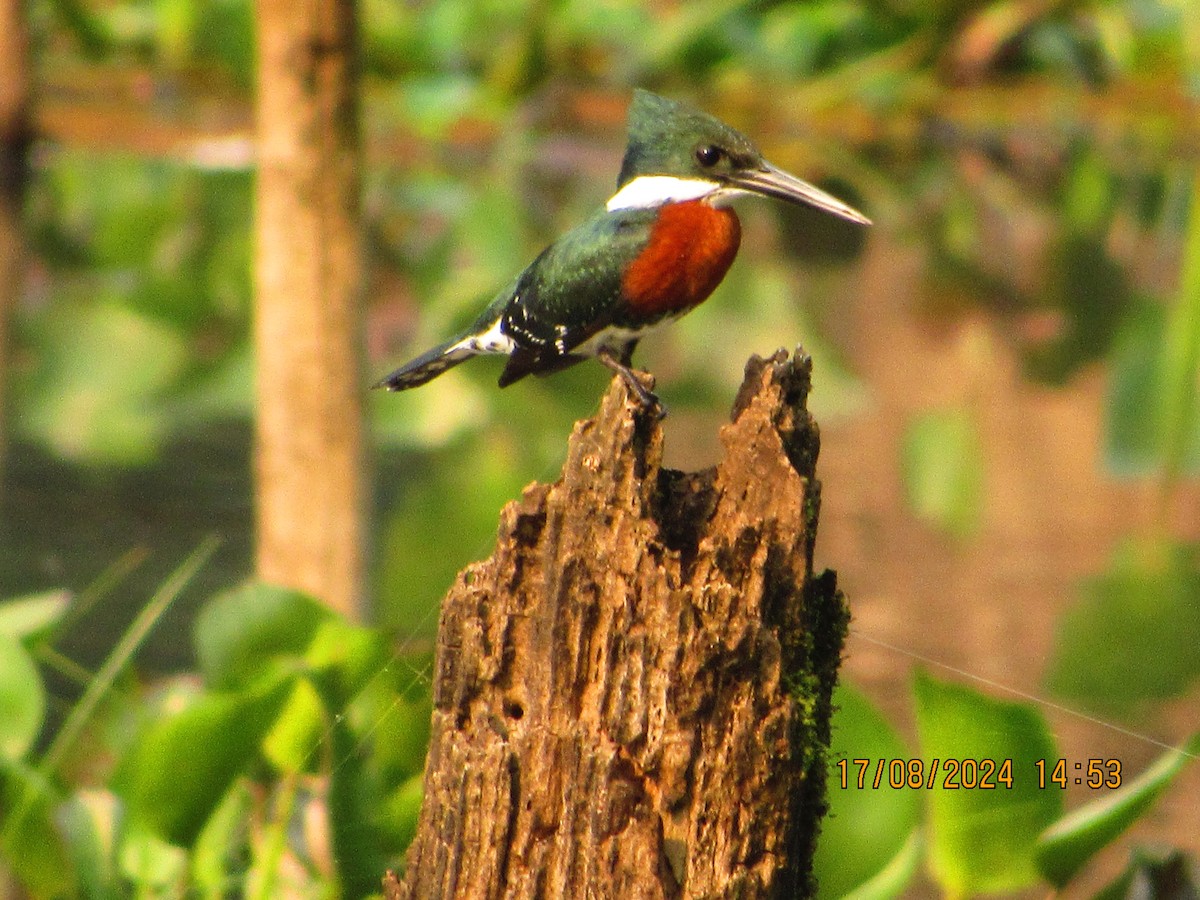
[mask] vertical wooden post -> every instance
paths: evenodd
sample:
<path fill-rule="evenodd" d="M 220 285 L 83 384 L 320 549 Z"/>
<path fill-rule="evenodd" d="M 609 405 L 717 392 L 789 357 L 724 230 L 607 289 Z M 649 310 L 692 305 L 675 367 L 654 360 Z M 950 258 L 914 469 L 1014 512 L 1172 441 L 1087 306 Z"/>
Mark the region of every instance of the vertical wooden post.
<path fill-rule="evenodd" d="M 25 271 L 21 213 L 28 172 L 28 149 L 32 137 L 31 112 L 31 76 L 24 0 L 0 0 L 0 487 L 3 483 L 7 430 L 7 387 L 9 324 L 23 285 Z"/>
<path fill-rule="evenodd" d="M 258 0 L 258 172 L 256 228 L 257 570 L 262 579 L 308 591 L 349 615 L 357 609 L 362 589 L 365 506 L 360 318 L 359 141 L 356 70 L 356 15 L 353 0 Z"/>
<path fill-rule="evenodd" d="M 791 898 L 811 895 L 811 854 L 823 802 L 830 701 L 849 615 L 831 573 L 813 576 L 812 552 L 818 513 L 817 430 L 804 406 L 809 386 L 809 359 L 789 360 L 782 351 L 769 360 L 752 359 L 730 423 L 720 432 L 725 458 L 716 468 L 689 474 L 661 468 L 662 432 L 615 379 L 596 418 L 576 425 L 561 478 L 554 485 L 534 485 L 504 510 L 494 556 L 465 570 L 443 603 L 438 638 L 431 745 L 425 775 L 425 800 L 404 876 L 384 879 L 387 898 Z"/>

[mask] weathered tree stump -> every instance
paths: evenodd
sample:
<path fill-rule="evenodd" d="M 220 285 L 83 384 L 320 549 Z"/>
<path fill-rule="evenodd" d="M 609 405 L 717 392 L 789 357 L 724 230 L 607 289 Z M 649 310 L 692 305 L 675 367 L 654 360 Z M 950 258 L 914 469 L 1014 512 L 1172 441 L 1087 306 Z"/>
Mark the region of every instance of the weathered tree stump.
<path fill-rule="evenodd" d="M 576 424 L 560 481 L 533 485 L 503 510 L 495 554 L 461 573 L 442 606 L 434 681 L 434 711 L 423 808 L 404 877 L 384 879 L 388 898 L 792 898 L 810 893 L 810 863 L 823 797 L 830 700 L 848 616 L 832 572 L 813 577 L 812 554 L 820 495 L 814 471 L 820 437 L 804 405 L 810 384 L 810 360 L 780 351 L 769 360 L 752 357 L 729 424 L 720 431 L 725 457 L 717 468 L 689 474 L 661 468 L 663 434 L 655 417 L 644 414 L 617 377 L 595 418 Z"/>

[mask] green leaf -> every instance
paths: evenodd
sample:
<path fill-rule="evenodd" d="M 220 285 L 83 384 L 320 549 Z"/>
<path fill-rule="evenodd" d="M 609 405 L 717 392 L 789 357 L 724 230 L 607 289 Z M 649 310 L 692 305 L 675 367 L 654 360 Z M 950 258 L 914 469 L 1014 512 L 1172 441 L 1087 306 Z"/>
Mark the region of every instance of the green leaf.
<path fill-rule="evenodd" d="M 59 621 L 65 612 L 70 602 L 70 593 L 63 590 L 54 590 L 0 601 L 0 635 L 23 639 L 48 629 Z"/>
<path fill-rule="evenodd" d="M 1200 547 L 1177 544 L 1167 540 L 1151 539 L 1128 542 L 1117 550 L 1107 572 L 1082 584 L 1080 602 L 1060 617 L 1055 651 L 1047 676 L 1047 685 L 1056 693 L 1106 713 L 1127 713 L 1146 701 L 1174 697 L 1188 688 L 1200 674 L 1200 603 Z"/>
<path fill-rule="evenodd" d="M 322 746 L 325 739 L 327 721 L 329 717 L 321 696 L 311 681 L 306 678 L 299 678 L 281 713 L 263 742 L 263 753 L 275 768 L 284 773 L 311 772 L 328 757 Z"/>
<path fill-rule="evenodd" d="M 304 656 L 306 677 L 299 680 L 288 700 L 285 710 L 264 742 L 264 753 L 275 766 L 285 772 L 313 771 L 315 766 L 328 761 L 328 747 L 323 747 L 333 718 L 342 714 L 350 702 L 366 683 L 382 671 L 389 653 L 388 644 L 381 633 L 332 618 L 319 626 Z"/>
<path fill-rule="evenodd" d="M 305 660 L 312 671 L 329 707 L 336 712 L 341 712 L 368 681 L 379 673 L 387 661 L 390 651 L 386 640 L 381 632 L 334 619 L 321 624 L 305 654 Z"/>
<path fill-rule="evenodd" d="M 30 894 L 37 899 L 69 895 L 74 881 L 74 875 L 69 854 L 61 833 L 55 823 L 55 813 L 59 799 L 50 784 L 42 775 L 19 762 L 0 759 L 0 856 Z"/>
<path fill-rule="evenodd" d="M 1106 846 L 1145 813 L 1187 763 L 1193 761 L 1200 753 L 1200 733 L 1196 733 L 1185 746 L 1168 751 L 1138 777 L 1124 786 L 1071 812 L 1050 826 L 1038 839 L 1036 851 L 1037 864 L 1044 877 L 1060 889 L 1098 852 Z"/>
<path fill-rule="evenodd" d="M 184 850 L 166 841 L 159 835 L 135 822 L 128 825 L 122 832 L 118 854 L 118 862 L 121 872 L 135 885 L 132 896 L 169 896 L 173 887 L 179 885 L 186 870 L 187 856 Z"/>
<path fill-rule="evenodd" d="M 954 897 L 980 892 L 1020 890 L 1035 883 L 1039 874 L 1033 857 L 1037 835 L 1061 813 L 1061 793 L 1037 788 L 1035 760 L 1055 758 L 1055 747 L 1041 716 L 1030 706 L 994 700 L 962 686 L 941 682 L 919 672 L 914 682 L 918 731 L 927 773 L 936 759 L 943 774 L 935 779 L 934 789 L 925 791 L 930 819 L 929 860 L 932 873 L 941 888 Z M 968 787 L 983 771 L 982 760 L 1010 766 L 1011 789 L 994 777 L 995 788 Z M 950 775 L 959 788 L 947 787 L 946 778 Z"/>
<path fill-rule="evenodd" d="M 19 640 L 7 634 L 0 633 L 0 758 L 12 760 L 20 759 L 27 753 L 41 730 L 46 704 L 46 696 L 42 681 L 33 659 Z"/>
<path fill-rule="evenodd" d="M 246 686 L 271 669 L 281 657 L 300 657 L 305 653 L 322 623 L 331 619 L 334 615 L 315 599 L 291 589 L 255 582 L 221 593 L 207 604 L 197 618 L 194 637 L 199 665 L 209 685 L 217 689 L 229 689 Z"/>
<path fill-rule="evenodd" d="M 981 444 L 973 417 L 966 409 L 953 409 L 919 416 L 909 423 L 902 447 L 902 469 L 907 501 L 911 509 L 922 519 L 961 539 L 969 537 L 978 530 L 982 511 L 983 483 L 983 462 Z"/>
<path fill-rule="evenodd" d="M 1110 352 L 1120 323 L 1125 319 L 1134 299 L 1127 268 L 1119 263 L 1102 233 L 1069 231 L 1060 235 L 1048 255 L 1049 266 L 1042 298 L 1047 307 L 1062 311 L 1061 327 L 1044 340 L 1033 340 L 1026 351 L 1025 369 L 1030 376 L 1053 385 L 1064 385 L 1070 376 L 1085 364 L 1103 359 Z"/>
<path fill-rule="evenodd" d="M 108 25 L 104 17 L 98 15 L 85 0 L 55 0 L 51 5 L 67 31 L 78 44 L 85 57 L 99 61 L 110 51 L 113 41 Z"/>
<path fill-rule="evenodd" d="M 912 881 L 920 867 L 924 846 L 921 829 L 915 829 L 894 857 L 890 860 L 872 877 L 844 895 L 844 900 L 889 900 L 900 895 Z"/>
<path fill-rule="evenodd" d="M 920 857 L 908 851 L 914 865 L 889 866 L 908 849 L 920 820 L 920 793 L 907 788 L 893 789 L 885 779 L 878 789 L 873 788 L 868 777 L 864 787 L 858 788 L 859 760 L 904 760 L 912 757 L 896 733 L 863 694 L 850 687 L 838 685 L 833 697 L 834 708 L 826 794 L 829 809 L 822 823 L 813 864 L 820 899 L 846 896 L 888 872 L 891 877 L 874 886 L 872 897 L 898 896 L 911 876 Z"/>
<path fill-rule="evenodd" d="M 227 793 L 198 836 L 190 860 L 190 868 L 198 896 L 217 899 L 229 896 L 230 883 L 236 883 L 237 865 L 252 813 L 251 797 L 248 789 L 236 787 Z"/>
<path fill-rule="evenodd" d="M 1144 302 L 1134 306 L 1117 335 L 1111 355 L 1110 380 L 1106 398 L 1105 421 L 1105 462 L 1110 470 L 1122 477 L 1145 476 L 1172 466 L 1181 471 L 1193 471 L 1200 467 L 1200 421 L 1186 405 L 1194 396 L 1179 388 L 1173 393 L 1168 391 L 1168 368 L 1164 357 L 1166 347 L 1181 342 L 1175 332 L 1188 327 L 1176 311 L 1170 317 L 1160 304 Z M 1170 438 L 1165 430 L 1172 429 Z"/>
<path fill-rule="evenodd" d="M 1173 487 L 1187 466 L 1188 460 L 1200 451 L 1200 391 L 1197 384 L 1200 379 L 1200 172 L 1193 176 L 1188 228 L 1178 298 L 1170 311 L 1160 357 L 1162 388 L 1159 406 L 1166 486 Z"/>
<path fill-rule="evenodd" d="M 280 714 L 295 678 L 282 678 L 253 692 L 206 694 L 185 710 L 150 726 L 122 764 L 117 778 L 129 803 L 131 817 L 171 843 L 186 846 L 191 844 L 235 780 L 258 757 L 259 745 Z"/>

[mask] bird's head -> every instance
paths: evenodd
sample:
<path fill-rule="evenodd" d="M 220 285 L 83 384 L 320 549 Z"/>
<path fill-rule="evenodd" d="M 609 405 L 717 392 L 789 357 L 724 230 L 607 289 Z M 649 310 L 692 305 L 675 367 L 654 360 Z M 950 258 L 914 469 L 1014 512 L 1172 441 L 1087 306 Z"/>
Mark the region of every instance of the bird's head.
<path fill-rule="evenodd" d="M 857 223 L 870 224 L 870 219 L 826 192 L 768 163 L 749 138 L 712 116 L 687 105 L 640 89 L 635 90 L 628 118 L 628 142 L 618 181 L 618 191 L 608 202 L 608 209 L 652 208 L 667 203 L 706 198 L 711 202 L 723 202 L 740 194 L 757 194 L 813 207 Z"/>

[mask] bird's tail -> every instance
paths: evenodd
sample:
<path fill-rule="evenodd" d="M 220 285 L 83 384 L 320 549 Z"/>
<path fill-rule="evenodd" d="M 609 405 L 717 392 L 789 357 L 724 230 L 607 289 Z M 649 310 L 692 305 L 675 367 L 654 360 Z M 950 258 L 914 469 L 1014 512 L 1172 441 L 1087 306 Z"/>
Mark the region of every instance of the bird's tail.
<path fill-rule="evenodd" d="M 431 349 L 397 369 L 375 384 L 373 388 L 394 391 L 404 390 L 422 385 L 455 366 L 483 351 L 469 339 L 460 336 Z"/>

